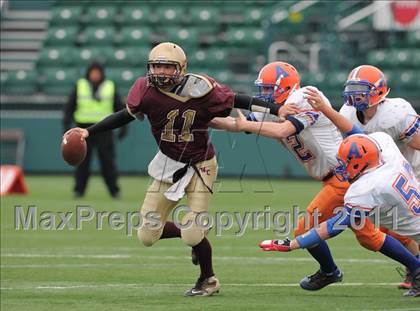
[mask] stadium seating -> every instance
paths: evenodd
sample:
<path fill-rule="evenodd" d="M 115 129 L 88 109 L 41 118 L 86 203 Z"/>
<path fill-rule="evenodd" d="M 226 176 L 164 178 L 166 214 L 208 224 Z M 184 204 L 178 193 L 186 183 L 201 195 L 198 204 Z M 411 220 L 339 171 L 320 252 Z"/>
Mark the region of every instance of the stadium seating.
<path fill-rule="evenodd" d="M 47 47 L 42 50 L 38 62 L 38 66 L 42 67 L 45 66 L 57 66 L 55 67 L 64 66 L 69 66 L 73 64 L 73 57 L 75 50 L 71 48 L 61 47 Z"/>
<path fill-rule="evenodd" d="M 110 68 L 106 69 L 106 77 L 114 81 L 120 94 L 123 95 L 127 94 L 130 88 L 135 81 L 139 76 L 145 75 L 146 71 L 145 67 L 140 69 L 138 68 L 133 69 L 125 67 L 121 68 Z"/>
<path fill-rule="evenodd" d="M 134 27 L 130 26 L 132 27 L 127 27 L 121 28 L 120 32 L 117 35 L 114 42 L 118 45 L 125 46 L 148 47 L 150 42 L 151 34 L 151 29 L 147 27 Z"/>
<path fill-rule="evenodd" d="M 65 7 L 57 6 L 59 7 L 53 7 L 52 10 L 51 25 L 61 25 L 59 26 L 68 25 L 74 25 L 77 23 L 82 12 L 82 8 L 81 6 L 77 6 Z"/>
<path fill-rule="evenodd" d="M 207 67 L 212 69 L 217 68 L 225 68 L 227 63 L 227 55 L 226 51 L 216 48 L 211 49 L 206 50 L 202 49 L 195 50 L 189 57 L 189 62 L 191 66 L 195 66 L 205 68 Z"/>
<path fill-rule="evenodd" d="M 117 7 L 113 6 L 109 5 L 111 6 L 92 6 L 88 8 L 87 9 L 86 14 L 82 20 L 84 22 L 89 24 L 90 25 L 109 25 L 113 23 L 115 19 L 117 11 Z"/>
<path fill-rule="evenodd" d="M 78 27 L 76 26 L 70 26 L 66 27 L 62 26 L 60 27 L 52 27 L 48 29 L 47 36 L 45 43 L 45 45 L 52 46 L 67 46 L 72 47 L 75 45 L 78 32 Z"/>
<path fill-rule="evenodd" d="M 409 32 L 407 37 L 407 41 L 410 46 L 413 46 L 420 47 L 420 30 L 416 30 L 418 31 L 413 31 Z"/>
<path fill-rule="evenodd" d="M 121 13 L 119 19 L 117 16 L 116 21 L 124 25 L 130 25 L 143 26 L 148 24 L 150 19 L 150 14 L 151 12 L 150 7 L 146 6 L 123 6 L 121 10 Z"/>
<path fill-rule="evenodd" d="M 4 89 L 2 88 L 6 94 L 11 95 L 27 95 L 35 93 L 37 90 L 37 76 L 35 72 L 31 71 L 18 70 L 20 71 L 10 72 L 6 74 L 2 74 L 2 78 Z"/>
<path fill-rule="evenodd" d="M 196 7 L 192 7 L 190 11 L 190 13 L 191 23 L 197 25 L 216 25 L 221 22 L 220 21 L 220 11 L 218 7 L 207 7 L 203 6 L 203 7 L 198 6 Z"/>
<path fill-rule="evenodd" d="M 389 78 L 394 94 L 413 93 L 418 82 L 416 72 L 420 71 L 420 30 L 390 36 L 387 42 L 378 42 L 379 49 L 373 47 L 375 42 L 368 43 L 362 53 L 358 53 L 352 44 L 352 32 L 336 37 L 331 34 L 325 36 L 325 29 L 330 29 L 323 18 L 327 9 L 337 16 L 345 16 L 362 7 L 363 3 L 342 2 L 333 7 L 321 2 L 300 12 L 293 12 L 293 6 L 300 1 L 275 2 L 262 0 L 245 1 L 239 5 L 235 3 L 222 3 L 215 1 L 183 1 L 172 4 L 151 0 L 134 3 L 129 0 L 117 0 L 110 2 L 102 2 L 91 0 L 75 0 L 69 1 L 57 0 L 52 2 L 50 24 L 36 63 L 36 75 L 42 77 L 48 68 L 63 69 L 67 76 L 72 77 L 71 69 L 78 73 L 83 72 L 87 65 L 94 60 L 102 61 L 111 71 L 111 75 L 126 86 L 129 80 L 122 77 L 122 73 L 129 77 L 129 72 L 137 73 L 146 68 L 148 52 L 153 45 L 162 41 L 173 41 L 183 46 L 187 54 L 189 70 L 198 73 L 207 73 L 224 83 L 241 85 L 242 90 L 247 83 L 249 92 L 253 92 L 253 81 L 258 71 L 267 60 L 269 44 L 276 40 L 290 42 L 299 48 L 319 41 L 324 46 L 342 46 L 338 57 L 332 57 L 336 52 L 331 48 L 328 54 L 321 50 L 319 57 L 320 72 L 308 73 L 308 64 L 298 58 L 284 59 L 295 64 L 301 73 L 303 84 L 313 84 L 323 89 L 326 94 L 339 94 L 348 72 L 353 67 L 362 63 L 370 63 L 384 69 Z M 49 78 L 48 82 L 64 85 L 67 80 Z M 13 73 L 3 74 L 2 87 Z M 369 20 L 362 22 L 364 29 L 368 29 Z M 23 55 L 9 56 L 18 61 Z M 30 85 L 26 91 L 38 89 Z M 41 83 L 41 91 L 49 87 Z"/>
<path fill-rule="evenodd" d="M 226 36 L 226 43 L 235 46 L 252 46 L 253 48 L 257 48 L 264 43 L 265 37 L 265 33 L 262 29 L 258 28 L 238 27 L 232 27 L 227 31 Z"/>
<path fill-rule="evenodd" d="M 81 41 L 82 45 L 87 46 L 112 46 L 115 36 L 116 31 L 114 27 L 108 26 L 88 26 L 82 34 Z"/>
<path fill-rule="evenodd" d="M 148 49 L 143 49 L 136 47 L 122 47 L 118 48 L 112 49 L 107 49 L 105 53 L 106 61 L 110 66 L 119 67 L 129 67 L 136 66 L 145 67 L 147 62 L 147 58 L 149 51 Z"/>
<path fill-rule="evenodd" d="M 187 14 L 184 6 L 169 6 L 167 7 L 163 6 L 159 6 L 155 8 L 155 13 L 151 19 L 150 21 L 154 23 L 157 23 L 165 25 L 168 24 L 179 24 L 183 21 L 184 21 Z"/>
<path fill-rule="evenodd" d="M 94 60 L 105 61 L 105 58 L 104 53 L 105 49 L 97 47 L 84 47 L 75 51 L 74 61 L 75 67 L 85 67 Z"/>
<path fill-rule="evenodd" d="M 189 27 L 172 27 L 165 29 L 164 32 L 165 41 L 176 42 L 182 46 L 186 49 L 192 48 L 190 49 L 196 48 L 197 44 L 199 41 L 199 30 L 195 28 Z"/>
<path fill-rule="evenodd" d="M 80 73 L 77 69 L 73 68 L 66 68 L 59 67 L 55 68 L 45 68 L 42 72 L 41 79 L 40 83 L 42 92 L 48 95 L 68 95 L 71 91 L 80 75 Z"/>

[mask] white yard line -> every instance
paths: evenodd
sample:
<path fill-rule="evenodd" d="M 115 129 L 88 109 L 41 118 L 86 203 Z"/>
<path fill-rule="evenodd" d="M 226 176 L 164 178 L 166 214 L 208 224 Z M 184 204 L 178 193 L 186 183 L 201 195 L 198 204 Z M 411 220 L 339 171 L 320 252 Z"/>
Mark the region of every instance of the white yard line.
<path fill-rule="evenodd" d="M 57 290 L 78 289 L 89 288 L 93 289 L 110 288 L 142 288 L 165 287 L 176 287 L 180 286 L 185 287 L 191 286 L 191 283 L 174 283 L 142 284 L 129 284 L 117 283 L 115 284 L 91 284 L 69 285 L 51 285 L 33 286 L 11 287 L 1 287 L 0 290 Z M 222 286 L 233 287 L 297 287 L 300 286 L 296 283 L 252 283 L 223 283 Z M 328 286 L 346 287 L 357 286 L 382 287 L 395 286 L 399 283 L 342 283 L 338 284 L 332 284 Z"/>
<path fill-rule="evenodd" d="M 121 254 L 117 255 L 113 254 L 48 254 L 26 253 L 7 253 L 5 254 L 1 254 L 1 257 L 12 258 L 69 258 L 92 259 L 140 259 L 163 260 L 183 260 L 191 258 L 186 256 L 149 256 L 142 254 Z M 237 256 L 213 256 L 214 260 L 227 261 L 233 261 L 245 263 L 254 262 L 260 263 L 285 262 L 314 262 L 314 259 L 310 257 L 265 257 L 267 258 L 259 257 Z M 395 264 L 393 261 L 385 259 L 371 259 L 349 258 L 345 258 L 339 259 L 335 258 L 336 262 L 347 263 L 383 264 Z M 6 267 L 9 265 L 3 265 Z"/>
<path fill-rule="evenodd" d="M 135 268 L 144 267 L 148 268 L 157 267 L 161 268 L 166 267 L 170 267 L 183 266 L 183 264 L 171 263 L 170 264 L 166 263 L 137 263 L 115 264 L 103 263 L 95 264 L 83 263 L 81 264 L 9 264 L 5 265 L 5 264 L 0 265 L 0 269 L 65 269 L 72 268 L 70 269 L 81 268 L 79 269 L 86 268 L 90 268 L 94 269 L 99 268 Z"/>
<path fill-rule="evenodd" d="M 102 254 L 98 255 L 92 254 L 47 254 L 25 253 L 9 253 L 7 254 L 2 254 L 1 257 L 23 258 L 81 258 L 86 259 L 84 258 L 89 258 L 96 259 L 94 258 L 103 259 L 116 259 L 129 258 L 133 258 L 136 256 L 126 255 Z"/>

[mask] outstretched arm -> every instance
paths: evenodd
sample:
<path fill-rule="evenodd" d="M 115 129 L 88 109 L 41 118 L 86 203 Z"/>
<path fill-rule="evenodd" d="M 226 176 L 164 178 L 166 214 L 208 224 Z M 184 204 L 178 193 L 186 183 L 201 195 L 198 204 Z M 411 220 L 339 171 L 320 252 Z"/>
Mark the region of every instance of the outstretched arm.
<path fill-rule="evenodd" d="M 278 139 L 282 139 L 287 137 L 296 133 L 296 128 L 291 121 L 287 121 L 279 123 L 277 122 L 256 122 L 247 120 L 242 113 L 238 109 L 238 117 L 234 119 L 236 120 L 236 126 L 238 131 L 241 131 L 253 133 L 267 137 L 272 138 Z"/>
<path fill-rule="evenodd" d="M 239 130 L 237 126 L 236 119 L 232 117 L 220 118 L 222 117 L 219 117 L 212 119 L 209 124 L 209 127 L 216 129 L 220 129 L 232 132 L 239 132 Z"/>
<path fill-rule="evenodd" d="M 67 131 L 64 135 L 67 135 L 71 131 L 75 131 L 80 132 L 80 134 L 83 138 L 87 138 L 89 135 L 93 135 L 102 132 L 113 129 L 118 128 L 127 124 L 135 119 L 127 110 L 128 109 L 124 109 L 110 115 L 99 122 L 91 126 L 86 129 L 78 128 L 73 128 Z"/>
<path fill-rule="evenodd" d="M 321 95 L 316 88 L 311 87 L 307 87 L 304 92 L 305 97 L 310 105 L 315 109 L 322 112 L 327 118 L 331 120 L 334 124 L 341 132 L 347 136 L 359 133 L 363 133 L 358 127 L 354 126 L 352 122 L 335 110 L 330 105 L 326 103 Z"/>
<path fill-rule="evenodd" d="M 287 239 L 285 240 L 265 240 L 259 244 L 260 248 L 266 251 L 279 251 L 286 252 L 294 250 L 301 248 L 310 248 L 315 246 L 323 240 L 328 239 L 337 235 L 344 231 L 347 227 L 351 225 L 351 217 L 348 212 L 342 211 L 335 216 L 320 224 L 317 228 L 313 228 L 309 231 L 304 234 L 299 236 L 291 241 Z"/>
<path fill-rule="evenodd" d="M 408 144 L 408 146 L 409 146 L 414 149 L 419 150 L 420 150 L 420 131 L 418 131 L 411 140 Z"/>

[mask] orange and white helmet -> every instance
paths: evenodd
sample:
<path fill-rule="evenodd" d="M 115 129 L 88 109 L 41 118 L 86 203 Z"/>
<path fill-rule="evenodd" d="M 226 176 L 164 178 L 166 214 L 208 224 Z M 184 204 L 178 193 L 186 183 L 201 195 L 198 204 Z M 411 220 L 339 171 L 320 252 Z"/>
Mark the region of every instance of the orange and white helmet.
<path fill-rule="evenodd" d="M 343 97 L 346 105 L 353 106 L 359 111 L 363 111 L 383 101 L 388 94 L 390 90 L 387 85 L 387 82 L 385 76 L 382 71 L 375 67 L 370 65 L 362 65 L 355 68 L 351 71 L 345 84 L 345 88 L 343 93 Z"/>
<path fill-rule="evenodd" d="M 255 97 L 282 105 L 293 90 L 300 88 L 300 78 L 296 69 L 291 65 L 287 63 L 278 61 L 279 62 L 273 62 L 266 65 L 260 70 L 257 80 L 256 79 L 255 84 L 259 89 L 259 94 Z"/>
<path fill-rule="evenodd" d="M 381 150 L 375 140 L 364 134 L 354 134 L 343 140 L 338 149 L 337 160 L 339 164 L 335 169 L 335 173 L 338 179 L 342 181 L 347 181 L 351 182 L 358 178 L 361 174 L 365 173 L 369 170 L 381 165 Z"/>
<path fill-rule="evenodd" d="M 152 49 L 149 54 L 147 68 L 147 75 L 149 83 L 157 87 L 161 87 L 166 88 L 180 83 L 184 77 L 186 73 L 187 62 L 187 58 L 185 53 L 181 47 L 174 43 L 170 42 L 165 42 L 159 44 Z M 162 74 L 158 74 L 154 72 L 154 64 L 165 64 L 174 65 L 175 69 L 174 73 L 170 75 Z"/>

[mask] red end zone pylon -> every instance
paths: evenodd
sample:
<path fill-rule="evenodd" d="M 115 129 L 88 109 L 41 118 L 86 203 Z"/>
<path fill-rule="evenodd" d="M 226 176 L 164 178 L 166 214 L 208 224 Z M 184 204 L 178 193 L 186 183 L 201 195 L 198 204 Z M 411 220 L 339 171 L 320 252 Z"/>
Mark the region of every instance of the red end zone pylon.
<path fill-rule="evenodd" d="M 14 193 L 27 194 L 28 190 L 25 182 L 23 173 L 20 167 L 15 165 L 2 165 L 0 168 L 0 195 L 2 196 L 8 194 Z"/>

